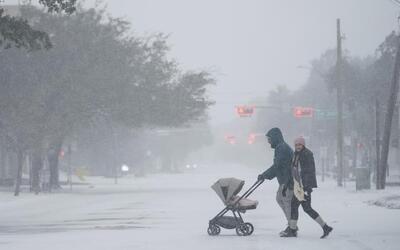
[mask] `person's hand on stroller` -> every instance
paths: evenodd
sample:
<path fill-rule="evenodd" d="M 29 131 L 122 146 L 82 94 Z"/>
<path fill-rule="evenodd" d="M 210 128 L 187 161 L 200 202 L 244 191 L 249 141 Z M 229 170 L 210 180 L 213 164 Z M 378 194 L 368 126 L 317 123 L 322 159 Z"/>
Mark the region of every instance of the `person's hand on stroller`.
<path fill-rule="evenodd" d="M 257 180 L 260 181 L 264 181 L 265 180 L 265 176 L 263 174 L 259 174 Z"/>

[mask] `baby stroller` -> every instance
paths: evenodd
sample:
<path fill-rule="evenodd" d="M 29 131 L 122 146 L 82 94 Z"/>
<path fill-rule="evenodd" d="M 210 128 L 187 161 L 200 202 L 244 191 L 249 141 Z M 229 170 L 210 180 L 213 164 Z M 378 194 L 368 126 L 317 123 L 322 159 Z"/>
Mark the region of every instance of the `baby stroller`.
<path fill-rule="evenodd" d="M 247 236 L 252 234 L 254 230 L 253 224 L 244 221 L 241 214 L 246 212 L 247 210 L 256 209 L 259 201 L 248 199 L 252 192 L 262 184 L 263 180 L 259 180 L 250 187 L 245 193 L 240 196 L 237 195 L 243 187 L 245 181 L 234 178 L 221 178 L 212 187 L 212 188 L 222 200 L 226 207 L 213 218 L 209 222 L 207 233 L 212 236 L 219 235 L 222 227 L 228 229 L 236 229 L 236 234 L 239 236 Z M 233 216 L 224 215 L 232 210 Z"/>

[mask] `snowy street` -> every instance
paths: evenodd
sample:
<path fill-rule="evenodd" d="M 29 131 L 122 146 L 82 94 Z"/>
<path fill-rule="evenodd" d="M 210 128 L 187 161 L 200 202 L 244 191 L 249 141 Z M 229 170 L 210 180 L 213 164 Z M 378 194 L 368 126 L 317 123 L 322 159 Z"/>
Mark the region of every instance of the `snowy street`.
<path fill-rule="evenodd" d="M 95 178 L 90 179 L 93 187 L 82 186 L 73 188 L 72 193 L 66 188 L 62 193 L 33 195 L 25 193 L 15 198 L 9 193 L 0 193 L 0 208 L 0 249 L 15 250 L 31 249 L 52 250 L 80 249 L 84 250 L 153 249 L 285 249 L 397 249 L 400 244 L 400 211 L 396 209 L 389 209 L 368 204 L 369 201 L 399 193 L 399 188 L 389 188 L 384 191 L 355 192 L 351 184 L 344 189 L 338 189 L 333 181 L 329 180 L 320 184 L 313 194 L 313 205 L 321 215 L 334 229 L 333 233 L 325 240 L 318 239 L 322 232 L 318 225 L 313 221 L 300 209 L 299 227 L 300 229 L 298 238 L 285 239 L 278 236 L 279 231 L 285 228 L 284 217 L 275 200 L 276 181 L 267 182 L 257 190 L 251 198 L 259 200 L 260 204 L 256 210 L 248 211 L 244 216 L 245 220 L 254 224 L 255 230 L 253 235 L 246 237 L 237 237 L 234 230 L 222 229 L 221 236 L 209 237 L 206 232 L 208 221 L 224 206 L 210 187 L 219 177 L 235 177 L 245 179 L 246 183 L 243 192 L 254 180 L 259 171 L 242 167 L 227 166 L 219 170 L 214 166 L 200 169 L 190 173 L 170 175 L 153 175 L 143 178 L 122 178 L 116 186 L 111 179 Z"/>
<path fill-rule="evenodd" d="M 179 0 L 126 1 L 106 0 L 0 0 L 0 250 L 400 250 L 400 0 L 285 1 Z"/>

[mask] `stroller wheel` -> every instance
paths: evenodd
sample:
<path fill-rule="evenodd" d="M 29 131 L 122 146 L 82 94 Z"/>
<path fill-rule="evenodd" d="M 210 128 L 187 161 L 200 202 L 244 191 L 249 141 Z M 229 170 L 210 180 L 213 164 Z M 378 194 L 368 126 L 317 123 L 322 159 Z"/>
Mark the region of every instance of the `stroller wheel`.
<path fill-rule="evenodd" d="M 239 223 L 236 227 L 236 232 L 238 236 L 245 236 L 249 235 L 249 231 L 248 231 L 249 229 L 246 224 L 242 223 L 240 225 Z"/>
<path fill-rule="evenodd" d="M 254 226 L 250 223 L 245 223 L 245 225 L 247 228 L 247 235 L 251 235 L 254 231 Z"/>
<path fill-rule="evenodd" d="M 211 226 L 210 224 L 207 230 L 208 234 L 211 236 L 219 235 L 221 230 L 219 226 L 211 224 Z"/>

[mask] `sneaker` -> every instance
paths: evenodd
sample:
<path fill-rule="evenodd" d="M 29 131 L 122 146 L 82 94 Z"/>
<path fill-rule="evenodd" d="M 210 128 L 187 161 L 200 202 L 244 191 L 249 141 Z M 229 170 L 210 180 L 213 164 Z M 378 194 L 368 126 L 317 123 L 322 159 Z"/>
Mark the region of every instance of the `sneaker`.
<path fill-rule="evenodd" d="M 290 229 L 290 228 L 288 225 L 285 230 L 282 231 L 278 234 L 281 236 L 288 233 Z M 299 229 L 297 226 L 295 230 L 297 232 Z"/>
<path fill-rule="evenodd" d="M 297 230 L 293 229 L 288 228 L 290 229 L 285 233 L 280 236 L 282 237 L 297 237 Z"/>
<path fill-rule="evenodd" d="M 329 226 L 326 224 L 323 226 L 323 234 L 320 238 L 322 239 L 327 237 L 333 229 L 333 228 Z"/>
<path fill-rule="evenodd" d="M 290 228 L 288 225 L 285 230 L 282 231 L 278 234 L 281 236 L 285 234 L 287 234 L 290 229 Z"/>

